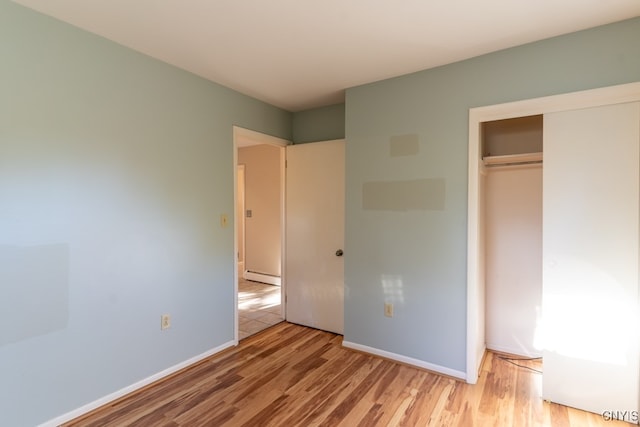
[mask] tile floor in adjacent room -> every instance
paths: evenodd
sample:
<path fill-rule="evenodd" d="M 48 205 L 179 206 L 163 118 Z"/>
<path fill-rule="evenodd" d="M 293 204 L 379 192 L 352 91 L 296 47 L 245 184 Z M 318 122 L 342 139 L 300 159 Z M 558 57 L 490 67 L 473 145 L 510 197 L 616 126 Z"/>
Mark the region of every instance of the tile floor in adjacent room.
<path fill-rule="evenodd" d="M 277 286 L 256 282 L 239 279 L 238 288 L 239 340 L 243 339 L 282 321 L 281 310 L 281 288 Z"/>

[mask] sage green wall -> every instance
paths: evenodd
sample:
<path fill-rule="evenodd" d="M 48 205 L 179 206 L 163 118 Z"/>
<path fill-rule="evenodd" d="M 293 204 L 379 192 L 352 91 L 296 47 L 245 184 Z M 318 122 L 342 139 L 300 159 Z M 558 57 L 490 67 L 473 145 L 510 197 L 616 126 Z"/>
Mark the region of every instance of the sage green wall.
<path fill-rule="evenodd" d="M 346 92 L 346 219 L 345 270 L 345 340 L 412 358 L 464 373 L 466 369 L 466 281 L 468 108 L 631 82 L 640 80 L 640 17 L 630 20 L 525 45 L 437 68 L 350 89 Z M 363 209 L 363 184 L 418 180 L 444 181 L 444 204 L 432 203 L 433 209 L 386 211 Z M 390 141 L 395 135 L 395 140 L 418 140 L 418 154 L 402 156 L 390 156 Z M 383 303 L 387 299 L 395 304 L 394 318 L 383 317 Z M 442 197 L 436 193 L 424 197 Z"/>
<path fill-rule="evenodd" d="M 195 76 L 5 0 L 0 1 L 0 319 L 0 426 L 33 426 L 77 408 L 181 362 L 234 340 L 233 225 L 221 229 L 219 217 L 223 212 L 233 218 L 233 182 L 232 125 L 238 125 L 290 140 L 291 114 Z M 160 314 L 171 314 L 172 327 L 160 332 Z"/>
<path fill-rule="evenodd" d="M 293 143 L 302 143 L 323 141 L 341 139 L 345 138 L 345 104 L 338 104 L 324 107 L 293 113 Z"/>

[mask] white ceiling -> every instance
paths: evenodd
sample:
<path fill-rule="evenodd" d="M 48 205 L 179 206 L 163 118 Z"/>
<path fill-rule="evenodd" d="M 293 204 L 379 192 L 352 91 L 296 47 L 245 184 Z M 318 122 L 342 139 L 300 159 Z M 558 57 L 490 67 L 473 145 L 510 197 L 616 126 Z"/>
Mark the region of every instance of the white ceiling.
<path fill-rule="evenodd" d="M 296 111 L 343 102 L 346 88 L 441 65 L 533 41 L 634 17 L 640 15 L 640 0 L 283 0 L 13 0 L 19 3 L 241 92 L 290 111 Z"/>

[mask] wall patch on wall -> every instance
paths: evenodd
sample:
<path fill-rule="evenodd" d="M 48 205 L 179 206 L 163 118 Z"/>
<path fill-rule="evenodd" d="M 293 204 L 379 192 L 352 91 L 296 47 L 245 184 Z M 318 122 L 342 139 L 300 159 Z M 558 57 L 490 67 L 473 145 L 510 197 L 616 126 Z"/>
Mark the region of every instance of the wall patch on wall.
<path fill-rule="evenodd" d="M 392 157 L 411 156 L 419 154 L 419 138 L 417 134 L 407 134 L 403 135 L 398 135 L 390 137 L 390 156 Z"/>
<path fill-rule="evenodd" d="M 429 210 L 444 210 L 446 191 L 444 178 L 435 178 L 433 179 L 421 179 L 402 181 L 392 181 L 370 182 L 364 183 L 362 191 L 363 200 L 362 205 L 364 210 L 390 211 Z"/>

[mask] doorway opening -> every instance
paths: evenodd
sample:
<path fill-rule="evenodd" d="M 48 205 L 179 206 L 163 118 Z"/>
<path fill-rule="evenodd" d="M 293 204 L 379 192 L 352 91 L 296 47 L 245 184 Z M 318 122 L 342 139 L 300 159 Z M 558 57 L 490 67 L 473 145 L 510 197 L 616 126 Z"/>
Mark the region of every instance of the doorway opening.
<path fill-rule="evenodd" d="M 285 176 L 284 172 L 285 152 L 287 141 L 242 128 L 234 127 L 234 146 L 235 252 L 236 342 L 280 322 L 285 318 L 285 303 L 284 257 L 285 249 L 284 230 Z"/>

